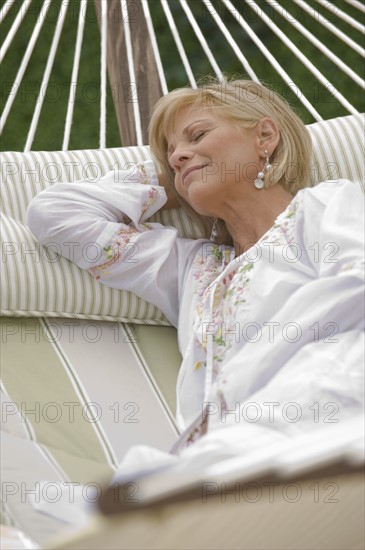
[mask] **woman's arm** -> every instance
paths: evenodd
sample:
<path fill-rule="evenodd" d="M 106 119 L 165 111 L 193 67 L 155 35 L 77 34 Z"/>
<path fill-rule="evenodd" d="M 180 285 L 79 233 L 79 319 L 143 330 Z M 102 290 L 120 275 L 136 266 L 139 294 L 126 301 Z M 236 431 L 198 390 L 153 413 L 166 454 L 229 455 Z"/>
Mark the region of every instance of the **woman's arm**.
<path fill-rule="evenodd" d="M 42 245 L 55 245 L 62 255 L 88 271 L 99 281 L 111 287 L 130 291 L 157 306 L 167 317 L 173 325 L 177 325 L 179 306 L 179 282 L 189 261 L 190 256 L 199 244 L 195 241 L 177 238 L 177 229 L 146 221 L 167 202 L 164 189 L 159 185 L 153 163 L 148 161 L 130 170 L 110 172 L 97 182 L 59 183 L 42 192 L 30 203 L 27 213 L 27 222 L 31 231 Z"/>

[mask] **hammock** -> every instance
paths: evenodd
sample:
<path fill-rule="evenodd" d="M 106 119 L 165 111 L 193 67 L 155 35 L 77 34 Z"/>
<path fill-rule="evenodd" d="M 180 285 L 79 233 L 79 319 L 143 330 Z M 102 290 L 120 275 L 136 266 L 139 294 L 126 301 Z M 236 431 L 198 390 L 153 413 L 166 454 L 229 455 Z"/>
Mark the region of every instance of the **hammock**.
<path fill-rule="evenodd" d="M 11 296 L 2 318 L 4 425 L 2 441 L 10 451 L 3 462 L 6 488 L 2 523 L 16 526 L 46 545 L 50 536 L 63 535 L 65 523 L 36 513 L 16 487 L 42 480 L 57 480 L 58 485 L 76 482 L 92 485 L 91 480 L 109 478 L 128 447 L 141 442 L 167 450 L 176 439 L 174 382 L 180 362 L 175 331 L 152 305 L 97 285 L 66 260 L 55 263 L 30 238 L 23 224 L 27 201 L 47 183 L 72 179 L 89 176 L 86 166 L 105 172 L 109 167 L 148 159 L 147 124 L 155 100 L 177 86 L 195 86 L 202 75 L 213 74 L 223 83 L 229 74 L 267 82 L 287 99 L 311 126 L 317 153 L 312 182 L 344 176 L 354 181 L 363 177 L 363 128 L 360 115 L 364 107 L 364 3 L 354 0 L 330 2 L 323 0 L 94 0 L 6 0 L 0 8 L 3 111 L 0 118 L 5 236 L 2 265 Z M 128 515 L 128 521 L 100 522 L 71 542 L 56 540 L 54 548 L 152 548 L 217 548 L 309 548 L 362 547 L 362 469 L 364 451 L 361 418 L 340 427 L 331 443 L 319 434 L 295 440 L 284 456 L 274 449 L 273 469 L 280 491 L 286 490 L 284 504 L 271 500 L 270 489 L 258 508 L 248 493 L 242 522 L 240 507 L 245 499 L 240 485 L 240 505 L 234 496 L 223 510 L 221 493 L 202 506 L 197 497 L 200 487 L 194 480 L 157 480 L 151 486 L 156 506 Z M 213 471 L 216 486 L 236 490 L 236 480 L 260 479 L 271 460 L 254 463 L 230 462 Z M 180 212 L 163 211 L 155 221 L 177 226 L 183 236 L 197 236 Z M 187 503 L 176 504 L 183 494 L 185 481 L 194 491 Z M 298 502 L 290 491 L 299 478 L 303 494 Z M 321 466 L 329 477 L 314 481 L 310 475 Z M 15 134 L 22 118 L 28 122 L 26 135 Z M 63 65 L 65 48 L 72 51 L 70 64 Z M 88 136 L 88 127 L 97 128 L 95 143 Z M 84 310 L 70 314 L 72 300 Z M 27 293 L 27 282 L 34 277 L 32 292 Z M 175 504 L 166 507 L 170 490 Z M 75 422 L 60 422 L 74 413 Z M 322 143 L 331 143 L 329 155 Z M 265 517 L 264 529 L 257 528 Z M 338 469 L 327 470 L 332 462 Z"/>

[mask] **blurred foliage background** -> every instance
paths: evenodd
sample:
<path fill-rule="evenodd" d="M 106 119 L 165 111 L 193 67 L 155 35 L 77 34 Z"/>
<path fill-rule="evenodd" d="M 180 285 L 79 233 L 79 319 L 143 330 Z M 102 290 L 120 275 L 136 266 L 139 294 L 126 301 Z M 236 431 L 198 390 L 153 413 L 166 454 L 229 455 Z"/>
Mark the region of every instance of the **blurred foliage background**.
<path fill-rule="evenodd" d="M 70 0 L 69 7 L 47 89 L 40 89 L 61 5 L 64 0 L 53 0 L 19 89 L 15 91 L 12 86 L 43 5 L 43 1 L 33 0 L 1 65 L 1 104 L 3 109 L 10 94 L 16 95 L 1 138 L 0 150 L 23 150 L 39 94 L 44 94 L 44 101 L 32 150 L 61 150 L 62 144 L 74 55 L 80 4 L 80 0 Z M 257 14 L 263 10 L 285 34 L 360 112 L 364 110 L 364 95 L 362 89 L 331 62 L 293 26 L 265 0 L 257 0 L 256 7 L 248 0 L 232 0 L 234 10 L 242 16 L 291 78 L 299 92 L 304 94 L 325 119 L 348 114 L 338 101 L 291 52 L 286 41 L 281 41 Z M 249 77 L 209 12 L 213 10 L 219 15 L 262 82 L 267 83 L 285 97 L 306 123 L 314 122 L 313 117 L 303 106 L 291 89 L 287 87 L 276 71 L 220 0 L 212 0 L 209 11 L 200 0 L 187 1 L 220 67 L 227 76 Z M 100 34 L 94 2 L 89 0 L 85 14 L 85 28 L 76 93 L 74 114 L 69 149 L 99 148 L 100 90 Z M 363 18 L 360 11 L 343 0 L 334 0 L 330 11 L 313 0 L 306 2 L 314 9 L 315 18 L 305 13 L 293 0 L 279 0 L 280 5 L 285 9 L 360 76 L 364 75 L 364 59 L 331 33 L 320 21 L 324 17 L 363 47 L 364 35 L 337 17 L 336 10 L 343 10 L 359 22 Z M 188 80 L 159 0 L 148 0 L 169 89 L 188 85 Z M 212 69 L 178 0 L 168 0 L 173 15 L 194 73 L 199 78 L 212 73 Z M 116 147 L 121 145 L 114 109 L 114 96 L 109 85 L 107 101 L 107 147 Z M 15 0 L 0 27 L 0 40 L 3 44 L 22 4 L 23 0 Z M 140 10 L 139 0 L 134 1 Z M 0 9 L 6 3 L 1 0 Z"/>

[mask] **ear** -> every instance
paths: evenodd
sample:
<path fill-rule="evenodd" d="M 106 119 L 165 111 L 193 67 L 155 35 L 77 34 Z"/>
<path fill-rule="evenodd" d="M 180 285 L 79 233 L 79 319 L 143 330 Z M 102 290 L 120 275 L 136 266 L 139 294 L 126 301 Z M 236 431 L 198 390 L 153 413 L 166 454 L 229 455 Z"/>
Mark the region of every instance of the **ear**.
<path fill-rule="evenodd" d="M 265 150 L 269 150 L 269 156 L 271 156 L 276 148 L 279 142 L 280 136 L 280 132 L 278 127 L 274 120 L 268 117 L 266 117 L 261 119 L 258 123 L 256 128 L 257 134 L 257 144 L 259 155 L 264 158 L 266 156 L 264 152 Z"/>

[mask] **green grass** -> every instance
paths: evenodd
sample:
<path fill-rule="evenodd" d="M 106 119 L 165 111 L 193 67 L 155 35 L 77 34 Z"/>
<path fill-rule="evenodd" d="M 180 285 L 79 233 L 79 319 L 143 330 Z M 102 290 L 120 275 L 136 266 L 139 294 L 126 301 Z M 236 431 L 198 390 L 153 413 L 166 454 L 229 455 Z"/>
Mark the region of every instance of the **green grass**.
<path fill-rule="evenodd" d="M 80 2 L 71 0 L 47 90 L 41 86 L 62 0 L 53 0 L 51 7 L 35 47 L 21 85 L 17 93 L 1 139 L 0 150 L 23 150 L 37 101 L 43 96 L 44 100 L 32 150 L 60 150 L 62 144 L 73 62 Z M 74 115 L 69 149 L 99 148 L 100 91 L 100 33 L 93 2 L 88 0 L 85 29 L 76 93 Z M 300 94 L 304 94 L 325 119 L 348 114 L 338 101 L 296 58 L 287 47 L 243 0 L 235 0 L 236 11 L 246 19 L 268 49 L 290 76 Z M 364 36 L 314 1 L 310 1 L 316 15 L 315 19 L 300 11 L 292 1 L 282 0 L 281 4 L 321 41 L 359 75 L 364 75 L 363 59 L 331 34 L 319 21 L 324 15 L 348 36 L 364 47 Z M 259 9 L 271 16 L 278 26 L 357 109 L 364 111 L 364 96 L 361 88 L 324 56 L 279 14 L 263 0 L 257 0 Z M 269 84 L 286 97 L 307 124 L 314 120 L 295 95 L 283 82 L 275 70 L 235 20 L 232 14 L 217 0 L 213 0 L 212 6 L 221 17 L 260 80 Z M 1 104 L 5 103 L 11 93 L 11 87 L 15 78 L 43 4 L 40 0 L 33 1 L 8 51 L 1 68 Z M 190 0 L 189 4 L 220 67 L 228 75 L 248 76 L 214 21 L 200 0 Z M 158 0 L 152 0 L 150 7 L 169 90 L 189 83 Z M 194 73 L 197 77 L 210 74 L 212 70 L 178 1 L 170 0 L 170 5 Z M 107 147 L 121 146 L 112 94 L 108 88 L 107 105 Z M 0 36 L 2 44 L 23 1 L 17 0 L 0 27 Z M 336 0 L 333 4 L 359 21 L 360 12 L 341 0 Z"/>

